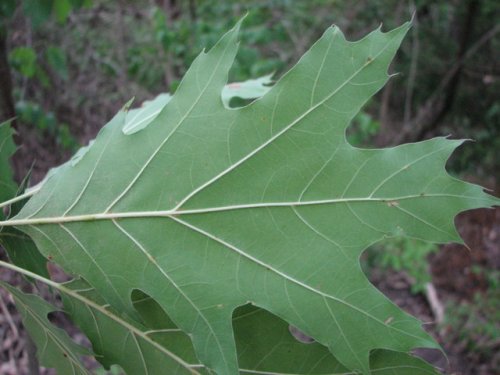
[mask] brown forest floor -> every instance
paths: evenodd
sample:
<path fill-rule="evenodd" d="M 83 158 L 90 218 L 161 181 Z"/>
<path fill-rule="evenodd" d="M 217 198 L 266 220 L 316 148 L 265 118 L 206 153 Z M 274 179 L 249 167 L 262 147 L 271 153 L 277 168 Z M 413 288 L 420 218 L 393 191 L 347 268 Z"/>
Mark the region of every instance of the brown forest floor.
<path fill-rule="evenodd" d="M 481 296 L 489 296 L 489 301 L 499 304 L 500 298 L 498 287 L 492 286 L 492 281 L 488 277 L 498 278 L 500 271 L 500 208 L 488 210 L 475 210 L 460 214 L 456 220 L 458 230 L 470 249 L 460 245 L 452 244 L 442 246 L 439 252 L 430 257 L 429 262 L 432 275 L 432 283 L 437 291 L 439 301 L 446 310 L 446 314 L 455 320 L 437 325 L 427 298 L 422 294 L 412 294 L 410 290 L 411 282 L 404 272 L 395 272 L 373 269 L 370 276 L 373 283 L 397 304 L 427 324 L 425 326 L 442 344 L 448 357 L 448 362 L 442 354 L 436 351 L 420 351 L 420 355 L 443 370 L 445 374 L 480 375 L 492 375 L 500 373 L 500 313 L 497 309 L 492 317 L 486 313 L 485 298 L 477 300 Z M 9 295 L 0 289 L 0 375 L 18 375 L 29 374 L 26 347 L 26 337 L 21 320 Z M 17 153 L 15 162 L 18 175 L 23 175 L 35 160 L 32 179 L 36 182 L 41 179 L 49 168 L 59 164 L 69 156 L 51 152 L 57 147 L 49 140 L 41 138 L 31 131 L 26 134 L 21 134 L 25 144 Z M 75 341 L 86 344 L 86 339 L 63 318 L 59 317 L 55 320 L 72 334 Z M 22 285 L 23 281 L 20 276 L 9 271 L 1 270 L 1 279 L 15 285 Z M 473 181 L 484 185 L 496 191 L 498 197 L 500 188 L 490 181 Z M 483 327 L 491 327 L 494 333 L 486 334 L 482 331 Z M 42 369 L 41 374 L 54 374 L 53 370 Z M 6 259 L 5 253 L 0 248 L 0 259 Z M 459 314 L 460 309 L 464 309 L 465 313 Z M 496 285 L 500 283 L 497 278 Z"/>

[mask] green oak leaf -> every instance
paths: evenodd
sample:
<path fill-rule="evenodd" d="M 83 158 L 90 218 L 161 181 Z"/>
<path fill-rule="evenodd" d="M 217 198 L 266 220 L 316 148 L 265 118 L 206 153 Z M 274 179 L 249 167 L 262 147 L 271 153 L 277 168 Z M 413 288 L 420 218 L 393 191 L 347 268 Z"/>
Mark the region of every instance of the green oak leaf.
<path fill-rule="evenodd" d="M 370 352 L 380 349 L 406 353 L 416 347 L 440 348 L 422 328 L 420 322 L 399 309 L 366 280 L 358 260 L 365 247 L 386 237 L 401 235 L 434 242 L 460 241 L 452 220 L 459 211 L 498 204 L 479 187 L 456 180 L 446 173 L 444 166 L 450 154 L 462 142 L 442 138 L 385 149 L 361 149 L 350 146 L 345 137 L 346 127 L 364 103 L 385 84 L 389 65 L 409 27 L 409 23 L 387 33 L 376 30 L 358 42 L 347 42 L 338 28 L 332 26 L 286 75 L 262 97 L 244 108 L 227 109 L 220 97 L 237 50 L 238 26 L 223 37 L 208 53 L 202 52 L 193 63 L 172 99 L 148 126 L 132 134 L 123 134 L 126 112 L 120 112 L 104 128 L 77 164 L 61 167 L 28 202 L 18 216 L 0 225 L 14 225 L 29 234 L 46 257 L 51 257 L 69 273 L 82 276 L 115 309 L 133 319 L 140 319 L 130 295 L 137 289 L 152 297 L 178 327 L 190 336 L 199 361 L 218 374 L 237 374 L 239 366 L 232 321 L 234 309 L 249 303 L 266 310 L 294 326 L 323 345 L 349 370 L 370 374 Z"/>
<path fill-rule="evenodd" d="M 238 355 L 239 369 L 239 374 L 276 374 L 297 375 L 301 374 L 332 375 L 346 374 L 350 371 L 340 364 L 325 346 L 310 340 L 305 344 L 293 335 L 291 326 L 281 319 L 263 309 L 247 304 L 236 309 L 233 315 L 233 325 Z M 179 330 L 158 304 L 150 297 L 142 293 L 134 292 L 132 296 L 134 306 L 149 329 L 148 333 L 150 337 L 189 362 L 194 363 L 194 349 L 190 344 L 188 336 Z M 382 350 L 372 351 L 370 358 L 370 369 L 372 373 L 381 374 L 392 374 L 396 371 L 402 374 L 420 375 L 439 374 L 435 369 L 424 361 L 405 353 Z M 203 368 L 195 367 L 197 371 L 203 372 Z M 101 339 L 93 337 L 92 342 Z M 86 326 L 80 326 L 84 331 Z M 81 307 L 80 312 L 86 310 Z M 94 295 L 96 290 L 91 290 Z"/>
<path fill-rule="evenodd" d="M 188 336 L 179 329 L 168 326 L 169 322 L 160 329 L 149 329 L 145 326 L 125 317 L 108 305 L 89 284 L 82 280 L 74 280 L 58 287 L 61 293 L 66 311 L 91 341 L 97 359 L 107 368 L 114 364 L 119 364 L 126 374 L 159 374 L 167 372 L 174 374 L 198 374 L 202 365 L 198 363 Z"/>
<path fill-rule="evenodd" d="M 19 188 L 14 181 L 11 167 L 9 162 L 10 158 L 15 152 L 16 148 L 12 138 L 13 130 L 10 125 L 11 120 L 0 124 L 0 202 L 6 202 L 0 206 L 0 219 L 5 217 L 4 211 L 8 213 L 8 217 L 12 217 L 19 212 L 26 200 L 14 200 L 17 195 L 16 191 L 23 191 L 27 178 Z M 0 227 L 0 243 L 5 249 L 11 261 L 15 264 L 36 273 L 44 276 L 48 276 L 48 272 L 46 266 L 46 262 L 29 236 L 13 227 Z M 11 203 L 8 205 L 9 199 Z"/>
<path fill-rule="evenodd" d="M 127 374 L 142 375 L 162 373 L 181 374 L 207 374 L 211 373 L 197 360 L 190 338 L 175 325 L 155 301 L 143 293 L 133 293 L 133 305 L 141 315 L 143 324 L 128 319 L 108 305 L 88 283 L 80 279 L 61 284 L 0 261 L 0 265 L 16 270 L 47 284 L 60 292 L 64 303 L 64 310 L 87 336 L 91 341 L 95 358 L 107 368 L 117 363 Z M 325 347 L 317 343 L 304 344 L 295 339 L 290 332 L 290 327 L 286 322 L 264 310 L 250 305 L 246 305 L 237 309 L 233 316 L 233 324 L 238 352 L 239 374 L 281 374 L 294 375 L 307 374 L 328 375 L 345 374 L 350 372 L 338 362 Z M 378 350 L 370 354 L 370 368 L 372 372 L 381 375 L 399 373 L 417 375 L 438 374 L 433 367 L 421 360 L 405 353 Z M 51 324 L 46 325 L 44 314 L 59 310 L 33 295 L 26 295 L 14 289 L 14 295 L 20 294 L 24 299 L 18 301 L 22 310 L 27 300 L 33 314 L 40 315 L 38 321 L 45 323 L 40 327 L 29 326 L 30 330 L 42 328 L 42 332 L 49 330 L 48 337 L 60 335 Z M 72 359 L 78 358 L 77 352 L 73 354 Z"/>
<path fill-rule="evenodd" d="M 90 372 L 86 369 L 81 361 L 81 356 L 87 356 L 92 354 L 85 348 L 76 344 L 67 334 L 66 332 L 49 321 L 48 314 L 59 309 L 33 294 L 26 294 L 0 280 L 0 286 L 6 289 L 13 297 L 17 308 L 22 317 L 23 324 L 37 346 L 37 356 L 42 366 L 56 368 L 59 374 L 91 375 Z"/>
<path fill-rule="evenodd" d="M 233 320 L 240 365 L 240 374 L 279 374 L 296 375 L 300 374 L 337 375 L 352 373 L 334 358 L 325 346 L 316 343 L 304 344 L 295 339 L 290 333 L 290 325 L 265 310 L 250 305 L 246 305 L 236 310 Z M 433 367 L 422 360 L 405 353 L 382 350 L 376 350 L 370 354 L 370 370 L 372 374 L 383 375 L 403 374 L 414 375 L 434 375 L 438 373 Z"/>
<path fill-rule="evenodd" d="M 4 247 L 11 262 L 25 269 L 46 277 L 50 276 L 49 275 L 47 267 L 47 261 L 38 250 L 34 242 L 28 235 L 21 231 L 20 231 L 13 227 L 5 227 L 0 233 L 0 244 Z"/>
<path fill-rule="evenodd" d="M 11 121 L 0 123 L 0 202 L 3 202 L 13 197 L 16 193 L 17 187 L 13 179 L 12 169 L 9 162 L 10 158 L 15 152 L 16 148 L 12 138 L 13 130 L 10 125 Z M 3 211 L 0 211 L 0 218 L 4 217 Z"/>

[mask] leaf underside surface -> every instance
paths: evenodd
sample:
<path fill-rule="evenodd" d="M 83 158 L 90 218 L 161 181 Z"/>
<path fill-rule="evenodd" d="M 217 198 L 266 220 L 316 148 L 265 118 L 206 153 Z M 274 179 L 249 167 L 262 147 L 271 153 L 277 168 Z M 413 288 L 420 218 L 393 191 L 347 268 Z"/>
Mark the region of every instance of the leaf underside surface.
<path fill-rule="evenodd" d="M 42 365 L 57 369 L 58 373 L 87 374 L 87 370 L 81 360 L 82 356 L 92 354 L 107 368 L 116 363 L 128 374 L 142 375 L 163 373 L 182 374 L 210 374 L 210 370 L 198 362 L 190 338 L 174 324 L 155 301 L 142 293 L 135 293 L 133 299 L 136 310 L 141 313 L 145 325 L 125 318 L 106 303 L 93 288 L 81 279 L 62 284 L 56 283 L 41 276 L 35 278 L 60 291 L 64 302 L 64 309 L 93 343 L 93 353 L 75 344 L 64 332 L 49 321 L 48 316 L 59 309 L 34 295 L 26 294 L 0 281 L 0 286 L 11 292 L 21 313 L 24 325 L 39 348 L 37 354 Z M 316 343 L 304 345 L 290 335 L 290 328 L 287 323 L 266 311 L 250 305 L 246 305 L 237 309 L 233 317 L 233 324 L 239 356 L 240 374 L 284 374 L 291 375 L 308 374 L 337 375 L 350 373 L 331 354 L 326 347 Z M 391 374 L 428 375 L 438 373 L 428 363 L 405 353 L 377 350 L 370 355 L 370 371 L 379 375 Z"/>
<path fill-rule="evenodd" d="M 416 347 L 440 347 L 421 327 L 420 322 L 402 311 L 370 284 L 360 267 L 359 258 L 365 248 L 384 237 L 406 236 L 439 243 L 461 241 L 452 222 L 457 212 L 491 205 L 499 202 L 478 187 L 452 178 L 443 168 L 450 154 L 462 142 L 442 138 L 385 149 L 361 149 L 350 146 L 345 137 L 346 127 L 364 103 L 385 84 L 389 65 L 409 27 L 409 23 L 387 33 L 376 30 L 358 42 L 347 42 L 338 28 L 331 26 L 298 63 L 262 97 L 244 108 L 228 109 L 220 97 L 237 50 L 238 25 L 224 36 L 208 53 L 201 53 L 193 63 L 174 96 L 148 126 L 124 132 L 127 114 L 122 110 L 107 124 L 77 163 L 65 165 L 52 175 L 10 223 L 32 236 L 41 252 L 72 274 L 82 276 L 108 304 L 131 319 L 141 319 L 131 297 L 134 290 L 141 290 L 160 305 L 174 324 L 191 338 L 197 358 L 203 365 L 219 374 L 237 374 L 239 369 L 233 319 L 234 310 L 249 303 L 277 316 L 328 348 L 338 361 L 349 370 L 370 373 L 370 352 L 382 348 L 388 351 L 407 352 Z"/>

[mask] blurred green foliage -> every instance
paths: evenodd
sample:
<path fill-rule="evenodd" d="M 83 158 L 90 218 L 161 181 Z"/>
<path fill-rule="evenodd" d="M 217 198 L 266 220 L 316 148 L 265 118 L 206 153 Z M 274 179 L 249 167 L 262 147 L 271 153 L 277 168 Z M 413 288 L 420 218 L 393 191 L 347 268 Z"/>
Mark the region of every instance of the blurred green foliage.
<path fill-rule="evenodd" d="M 15 99 L 39 103 L 58 117 L 64 116 L 60 123 L 70 123 L 71 131 L 77 137 L 94 132 L 125 102 L 135 95 L 137 103 L 163 92 L 174 92 L 191 62 L 203 48 L 210 48 L 220 36 L 246 14 L 241 36 L 241 47 L 229 77 L 229 81 L 241 81 L 272 73 L 279 78 L 331 24 L 336 24 L 344 31 L 348 39 L 357 39 L 384 21 L 383 28 L 392 28 L 414 16 L 415 25 L 405 42 L 391 71 L 401 73 L 392 79 L 388 95 L 380 94 L 354 120 L 348 135 L 351 142 L 358 145 L 372 144 L 383 133 L 387 134 L 385 143 L 404 126 L 403 118 L 416 116 L 428 98 L 435 94 L 447 73 L 455 67 L 460 46 L 460 35 L 465 26 L 469 2 L 456 2 L 421 0 L 406 3 L 395 0 L 349 2 L 337 0 L 257 0 L 239 1 L 187 0 L 113 2 L 102 0 L 24 0 L 21 7 L 15 1 L 7 0 L 0 5 L 0 17 L 11 32 L 10 60 L 14 73 Z M 436 127 L 425 136 L 446 135 L 476 140 L 453 157 L 450 166 L 456 172 L 468 172 L 472 167 L 484 175 L 499 174 L 500 166 L 496 151 L 500 146 L 500 115 L 498 67 L 500 41 L 496 33 L 464 59 L 461 77 L 452 108 Z M 497 25 L 498 7 L 495 0 L 482 0 L 470 31 L 467 48 L 472 48 Z M 380 117 L 387 106 L 389 118 Z"/>
<path fill-rule="evenodd" d="M 498 288 L 491 288 L 486 292 L 483 293 L 477 292 L 474 296 L 472 303 L 464 301 L 459 303 L 455 302 L 451 302 L 447 304 L 446 309 L 445 321 L 441 325 L 443 329 L 447 330 L 452 333 L 450 339 L 463 348 L 466 358 L 480 363 L 486 360 L 492 360 L 496 356 L 498 362 L 498 355 L 497 351 L 500 334 L 500 293 Z M 497 371 L 500 367 L 500 363 L 496 363 Z M 497 272 L 496 279 L 499 276 Z M 495 367 L 493 363 L 491 367 Z"/>
<path fill-rule="evenodd" d="M 92 0 L 23 0 L 23 10 L 25 14 L 30 20 L 34 28 L 40 27 L 52 17 L 59 23 L 65 23 L 72 9 L 78 9 L 82 7 L 88 7 L 92 6 Z"/>
<path fill-rule="evenodd" d="M 47 135 L 55 139 L 57 145 L 66 150 L 75 151 L 79 146 L 78 142 L 71 133 L 68 124 L 64 123 L 58 122 L 54 113 L 50 111 L 46 111 L 37 103 L 26 101 L 18 101 L 16 104 L 16 112 L 18 115 L 18 119 L 23 123 L 34 127 L 40 136 Z"/>
<path fill-rule="evenodd" d="M 66 55 L 63 49 L 50 44 L 45 48 L 42 54 L 38 54 L 35 48 L 29 45 L 23 45 L 12 48 L 8 56 L 8 62 L 14 73 L 19 73 L 23 80 L 23 87 L 21 91 L 15 90 L 16 102 L 15 106 L 19 121 L 34 126 L 43 133 L 47 133 L 55 139 L 57 144 L 64 149 L 73 151 L 78 147 L 78 142 L 72 135 L 67 124 L 62 122 L 58 122 L 53 112 L 43 110 L 39 104 L 24 100 L 27 79 L 36 80 L 40 85 L 43 91 L 53 88 L 50 76 L 51 72 L 55 74 L 65 81 L 68 79 L 68 72 Z M 84 7 L 92 6 L 92 0 L 24 0 L 21 7 L 23 16 L 29 21 L 28 27 L 36 30 L 52 18 L 56 20 L 58 24 L 65 24 L 71 11 Z M 16 1 L 4 0 L 0 6 L 0 29 L 4 34 L 10 17 L 14 16 L 18 5 Z"/>
<path fill-rule="evenodd" d="M 9 62 L 12 68 L 18 71 L 22 75 L 27 78 L 31 78 L 34 77 L 37 69 L 37 57 L 35 52 L 32 48 L 28 47 L 18 47 L 13 49 L 10 53 L 9 58 Z"/>
<path fill-rule="evenodd" d="M 53 46 L 49 46 L 45 52 L 45 57 L 47 61 L 50 66 L 65 82 L 68 78 L 68 72 L 66 56 L 64 52 L 61 48 Z"/>
<path fill-rule="evenodd" d="M 347 138 L 350 143 L 355 146 L 362 147 L 369 147 L 369 143 L 373 138 L 380 130 L 380 122 L 375 119 L 372 115 L 363 111 L 359 111 L 354 117 L 350 126 L 347 130 Z"/>

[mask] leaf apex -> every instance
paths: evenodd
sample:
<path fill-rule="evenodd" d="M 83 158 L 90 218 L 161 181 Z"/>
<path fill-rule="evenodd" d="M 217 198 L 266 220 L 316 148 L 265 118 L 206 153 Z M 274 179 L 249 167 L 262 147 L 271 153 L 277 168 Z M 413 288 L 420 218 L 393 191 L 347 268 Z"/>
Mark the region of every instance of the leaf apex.
<path fill-rule="evenodd" d="M 415 8 L 414 7 L 410 20 L 408 21 L 412 27 L 415 22 L 416 22 L 417 18 L 417 12 Z"/>
<path fill-rule="evenodd" d="M 121 111 L 127 113 L 131 107 L 133 103 L 135 100 L 135 96 L 130 99 L 130 100 L 125 103 L 121 109 Z"/>

